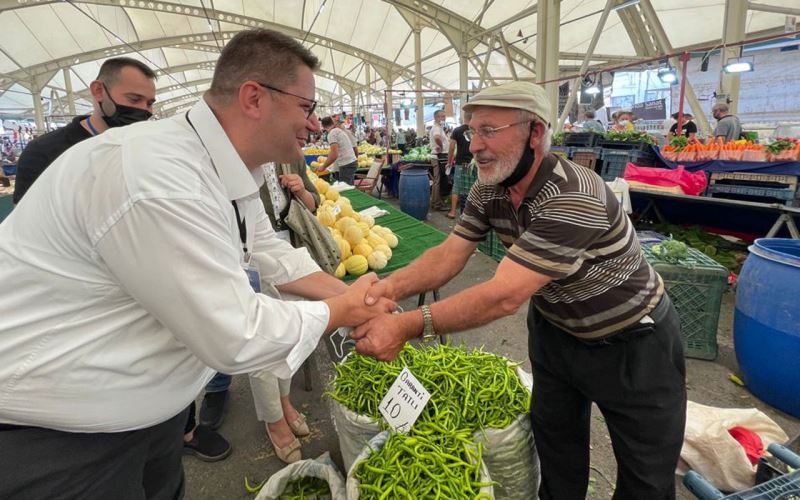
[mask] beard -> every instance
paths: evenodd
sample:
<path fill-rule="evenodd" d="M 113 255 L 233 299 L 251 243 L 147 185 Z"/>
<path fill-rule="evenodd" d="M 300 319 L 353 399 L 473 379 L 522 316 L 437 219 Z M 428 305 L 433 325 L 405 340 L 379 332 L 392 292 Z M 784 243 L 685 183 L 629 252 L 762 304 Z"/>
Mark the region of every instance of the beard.
<path fill-rule="evenodd" d="M 495 155 L 485 152 L 478 153 L 475 157 L 475 161 L 484 161 L 486 160 L 495 162 L 491 167 L 483 167 L 478 162 L 478 181 L 483 184 L 495 185 L 504 181 L 513 173 L 523 154 L 522 148 L 515 152 L 511 151 L 507 152 L 501 155 Z"/>

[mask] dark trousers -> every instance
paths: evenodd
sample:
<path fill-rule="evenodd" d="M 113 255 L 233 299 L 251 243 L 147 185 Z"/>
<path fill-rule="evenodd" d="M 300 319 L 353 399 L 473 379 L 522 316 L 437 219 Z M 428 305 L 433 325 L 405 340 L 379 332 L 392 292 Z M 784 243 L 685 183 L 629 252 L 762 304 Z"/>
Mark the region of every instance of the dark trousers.
<path fill-rule="evenodd" d="M 602 413 L 608 428 L 618 468 L 614 499 L 658 500 L 675 498 L 674 473 L 683 441 L 686 413 L 685 367 L 677 313 L 666 295 L 650 315 L 655 322 L 654 327 L 632 328 L 601 344 L 588 345 L 550 323 L 531 304 L 528 317 L 529 347 L 534 377 L 531 407 L 531 421 L 541 465 L 540 500 L 574 500 L 586 498 L 590 460 L 590 425 L 591 403 L 595 402 Z"/>
<path fill-rule="evenodd" d="M 446 168 L 448 160 L 448 153 L 441 153 L 437 155 L 439 174 L 439 188 L 440 196 L 444 199 L 450 195 L 452 190 L 452 179 L 453 175 L 452 171 L 449 176 L 446 173 Z"/>
<path fill-rule="evenodd" d="M 34 427 L 23 427 L 0 430 L 0 498 L 7 500 L 47 499 L 116 500 L 172 500 L 184 498 L 184 476 L 182 463 L 183 433 L 188 409 L 165 422 L 142 430 L 111 433 L 74 433 Z"/>
<path fill-rule="evenodd" d="M 338 180 L 342 182 L 346 183 L 350 185 L 354 185 L 355 174 L 357 167 L 357 162 L 352 162 L 352 163 L 339 167 Z"/>

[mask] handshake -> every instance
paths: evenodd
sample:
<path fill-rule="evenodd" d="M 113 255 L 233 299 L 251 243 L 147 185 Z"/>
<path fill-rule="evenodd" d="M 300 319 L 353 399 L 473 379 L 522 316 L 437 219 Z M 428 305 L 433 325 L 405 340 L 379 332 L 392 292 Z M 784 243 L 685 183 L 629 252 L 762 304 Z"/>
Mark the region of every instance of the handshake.
<path fill-rule="evenodd" d="M 416 311 L 402 314 L 392 314 L 397 311 L 390 287 L 386 281 L 379 280 L 375 273 L 368 273 L 354 282 L 345 293 L 325 300 L 330 310 L 329 331 L 342 326 L 349 326 L 355 328 L 350 337 L 356 341 L 356 351 L 382 361 L 390 361 L 396 358 L 408 339 L 417 337 L 422 330 L 423 323 L 421 314 Z"/>

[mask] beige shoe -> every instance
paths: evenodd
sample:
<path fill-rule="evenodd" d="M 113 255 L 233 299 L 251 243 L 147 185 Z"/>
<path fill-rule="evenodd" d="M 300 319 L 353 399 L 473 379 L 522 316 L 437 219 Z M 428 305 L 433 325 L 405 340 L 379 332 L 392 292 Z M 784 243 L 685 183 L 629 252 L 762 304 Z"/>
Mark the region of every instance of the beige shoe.
<path fill-rule="evenodd" d="M 303 414 L 299 414 L 301 415 L 293 422 L 287 422 L 292 431 L 296 436 L 306 436 L 310 434 L 310 430 L 307 424 L 306 418 Z"/>
<path fill-rule="evenodd" d="M 301 448 L 301 444 L 299 440 L 295 438 L 290 444 L 282 448 L 277 446 L 267 426 L 267 431 L 268 437 L 273 447 L 278 458 L 288 464 L 294 463 L 302 459 Z"/>

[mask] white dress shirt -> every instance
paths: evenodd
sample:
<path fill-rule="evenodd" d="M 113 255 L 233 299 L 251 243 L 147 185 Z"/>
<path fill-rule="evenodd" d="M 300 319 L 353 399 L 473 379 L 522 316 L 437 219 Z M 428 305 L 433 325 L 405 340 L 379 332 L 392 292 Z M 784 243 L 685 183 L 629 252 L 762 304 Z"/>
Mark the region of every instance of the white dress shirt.
<path fill-rule="evenodd" d="M 265 176 L 261 169 L 249 172 L 208 105 L 202 99 L 187 115 L 111 129 L 68 150 L 46 170 L 11 215 L 0 226 L 0 388 L 0 422 L 78 432 L 112 432 L 145 428 L 167 420 L 187 407 L 216 371 L 234 374 L 266 369 L 282 379 L 290 377 L 314 349 L 327 324 L 330 310 L 323 302 L 282 302 L 253 291 L 243 269 L 243 248 L 231 200 L 235 200 L 246 223 L 247 245 L 260 269 L 263 285 L 284 284 L 320 270 L 305 249 L 295 249 L 275 236 L 257 191 Z"/>

